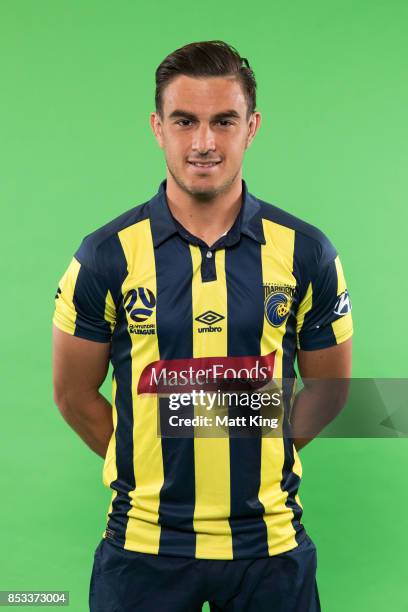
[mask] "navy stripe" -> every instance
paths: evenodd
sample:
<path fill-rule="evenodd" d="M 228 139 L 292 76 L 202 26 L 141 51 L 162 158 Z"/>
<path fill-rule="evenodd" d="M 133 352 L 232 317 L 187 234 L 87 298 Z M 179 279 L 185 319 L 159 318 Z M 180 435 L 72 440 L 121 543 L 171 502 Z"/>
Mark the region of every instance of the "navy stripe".
<path fill-rule="evenodd" d="M 88 270 L 82 263 L 76 281 L 73 298 L 73 302 L 76 312 L 75 330 L 74 335 L 90 340 L 104 342 L 109 342 L 111 338 L 111 330 L 108 321 L 104 320 L 106 295 L 108 290 L 105 279 L 93 271 Z"/>
<path fill-rule="evenodd" d="M 239 243 L 226 250 L 225 259 L 227 286 L 228 322 L 228 356 L 259 355 L 264 315 L 261 252 L 261 245 L 243 235 Z M 258 498 L 261 470 L 261 436 L 249 437 L 230 437 L 230 461 L 231 511 L 229 521 L 232 534 L 233 555 L 234 559 L 256 556 L 268 556 L 267 531 L 263 517 L 265 508 Z"/>
<path fill-rule="evenodd" d="M 155 249 L 155 255 L 157 286 L 157 296 L 156 319 L 160 359 L 191 359 L 193 355 L 192 300 L 192 262 L 188 243 L 176 236 L 172 236 Z M 193 523 L 195 500 L 194 438 L 161 438 L 162 446 L 164 481 L 160 494 L 159 519 L 161 531 L 159 554 L 177 555 L 194 557 L 196 549 L 196 538 Z M 162 409 L 166 410 L 168 400 L 161 398 L 160 402 L 161 416 L 163 416 Z"/>
<path fill-rule="evenodd" d="M 319 270 L 316 276 L 312 281 L 312 308 L 306 313 L 302 327 L 299 336 L 299 341 L 301 349 L 310 350 L 324 348 L 335 345 L 337 342 L 331 323 L 340 317 L 335 315 L 333 311 L 337 300 L 338 280 L 336 265 L 334 259 Z"/>
<path fill-rule="evenodd" d="M 128 518 L 128 513 L 131 507 L 129 493 L 136 486 L 133 465 L 133 422 L 132 381 L 131 338 L 128 332 L 126 314 L 121 301 L 122 296 L 120 287 L 127 275 L 127 265 L 125 256 L 117 234 L 109 240 L 110 255 L 115 264 L 116 275 L 111 278 L 110 286 L 117 310 L 117 319 L 111 349 L 111 361 L 113 368 L 113 375 L 116 380 L 117 388 L 115 402 L 117 413 L 117 425 L 115 437 L 116 443 L 116 454 L 117 478 L 111 483 L 110 488 L 117 491 L 117 495 L 113 501 L 112 510 L 109 514 L 108 528 L 114 532 L 115 542 L 120 543 L 124 548 Z"/>
<path fill-rule="evenodd" d="M 201 279 L 203 283 L 217 280 L 216 268 L 215 263 L 215 251 L 213 251 L 206 246 L 200 244 L 201 262 Z M 210 251 L 212 254 L 210 258 L 206 256 Z"/>
<path fill-rule="evenodd" d="M 293 472 L 294 459 L 293 446 L 293 438 L 290 437 L 290 430 L 286 413 L 283 424 L 284 438 L 284 445 L 285 459 L 282 471 L 281 489 L 288 493 L 287 499 L 285 505 L 293 511 L 292 525 L 296 533 L 295 538 L 298 544 L 301 542 L 304 536 L 304 528 L 301 523 L 302 509 L 296 501 L 295 496 L 297 495 L 301 480 L 297 474 Z M 289 389 L 285 389 L 289 393 Z M 285 406 L 287 410 L 286 402 Z"/>

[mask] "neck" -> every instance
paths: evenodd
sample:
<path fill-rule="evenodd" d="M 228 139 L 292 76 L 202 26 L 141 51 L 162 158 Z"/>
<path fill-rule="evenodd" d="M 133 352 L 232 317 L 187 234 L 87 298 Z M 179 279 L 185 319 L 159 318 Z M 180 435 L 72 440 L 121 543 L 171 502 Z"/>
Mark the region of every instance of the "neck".
<path fill-rule="evenodd" d="M 192 234 L 201 239 L 210 246 L 224 233 L 230 229 L 239 213 L 242 201 L 242 172 L 240 171 L 228 189 L 217 195 L 211 200 L 203 201 L 196 198 L 179 187 L 169 172 L 167 170 L 166 196 L 169 208 L 173 216 Z"/>

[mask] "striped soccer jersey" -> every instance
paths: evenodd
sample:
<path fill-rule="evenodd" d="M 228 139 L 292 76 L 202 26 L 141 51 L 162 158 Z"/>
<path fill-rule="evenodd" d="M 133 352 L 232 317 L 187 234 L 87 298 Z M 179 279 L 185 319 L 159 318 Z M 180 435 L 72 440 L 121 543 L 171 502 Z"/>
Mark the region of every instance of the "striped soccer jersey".
<path fill-rule="evenodd" d="M 339 257 L 333 245 L 320 230 L 288 213 L 251 195 L 242 180 L 242 206 L 232 228 L 209 248 L 202 240 L 193 236 L 174 219 L 167 204 L 165 179 L 154 197 L 85 236 L 60 281 L 55 301 L 54 324 L 66 333 L 97 342 L 111 342 L 113 432 L 104 462 L 103 483 L 113 491 L 103 537 L 126 549 L 145 553 L 213 559 L 240 559 L 270 556 L 295 548 L 306 535 L 298 490 L 302 473 L 301 462 L 290 437 L 162 437 L 158 435 L 158 412 L 166 398 L 157 399 L 158 381 L 170 376 L 180 383 L 183 375 L 198 379 L 200 372 L 236 372 L 267 368 L 271 378 L 296 378 L 294 367 L 297 349 L 322 349 L 343 342 L 352 335 L 351 305 Z"/>

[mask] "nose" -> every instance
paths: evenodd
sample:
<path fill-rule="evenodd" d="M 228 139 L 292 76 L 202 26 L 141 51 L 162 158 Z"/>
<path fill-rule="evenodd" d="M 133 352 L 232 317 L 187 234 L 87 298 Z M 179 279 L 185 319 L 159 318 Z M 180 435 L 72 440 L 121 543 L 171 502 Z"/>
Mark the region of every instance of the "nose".
<path fill-rule="evenodd" d="M 200 124 L 194 132 L 192 145 L 192 149 L 202 155 L 206 154 L 209 151 L 215 151 L 215 141 L 213 133 L 209 124 Z"/>

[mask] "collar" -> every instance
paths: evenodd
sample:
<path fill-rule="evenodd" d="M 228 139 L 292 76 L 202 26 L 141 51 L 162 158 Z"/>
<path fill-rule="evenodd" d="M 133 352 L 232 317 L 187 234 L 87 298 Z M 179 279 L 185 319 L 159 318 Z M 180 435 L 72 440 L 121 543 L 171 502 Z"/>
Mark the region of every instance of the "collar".
<path fill-rule="evenodd" d="M 230 230 L 227 232 L 225 244 L 229 246 L 239 240 L 240 234 L 242 233 L 261 244 L 265 244 L 265 241 L 259 203 L 255 196 L 251 195 L 248 191 L 246 182 L 242 179 L 242 204 L 239 214 Z M 165 179 L 160 183 L 158 191 L 154 197 L 149 201 L 150 217 L 152 230 L 154 247 L 158 247 L 162 243 L 168 238 L 178 232 L 178 228 L 168 206 L 166 194 L 166 188 L 167 180 Z"/>

